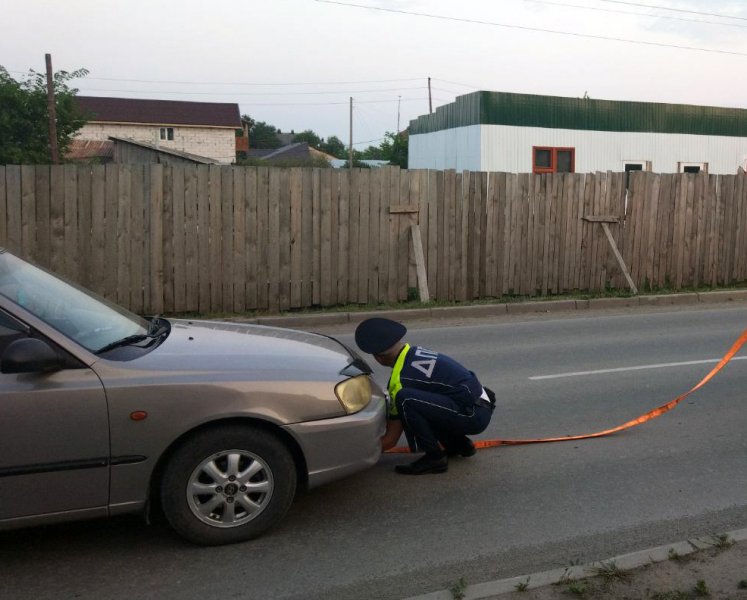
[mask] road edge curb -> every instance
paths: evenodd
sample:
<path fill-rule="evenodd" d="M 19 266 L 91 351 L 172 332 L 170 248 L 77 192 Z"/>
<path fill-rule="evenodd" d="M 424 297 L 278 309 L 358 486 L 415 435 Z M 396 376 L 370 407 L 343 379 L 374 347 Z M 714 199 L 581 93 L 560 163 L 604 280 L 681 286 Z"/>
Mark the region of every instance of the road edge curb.
<path fill-rule="evenodd" d="M 536 589 L 557 583 L 565 579 L 580 579 L 597 575 L 597 569 L 613 562 L 618 568 L 628 570 L 672 559 L 670 553 L 685 556 L 715 546 L 718 540 L 711 535 L 704 535 L 682 541 L 624 554 L 585 564 L 556 569 L 469 585 L 464 590 L 464 600 L 479 600 L 518 591 L 517 585 L 526 584 L 526 589 Z M 454 596 L 450 590 L 441 590 L 427 594 L 409 597 L 403 600 L 453 600 Z M 747 527 L 724 533 L 729 539 L 738 542 L 747 541 Z"/>
<path fill-rule="evenodd" d="M 662 306 L 733 303 L 747 302 L 747 289 L 706 292 L 634 296 L 615 298 L 569 299 L 455 306 L 401 309 L 386 309 L 373 311 L 327 312 L 308 314 L 288 314 L 230 319 L 233 321 L 280 327 L 308 327 L 345 324 L 356 324 L 365 319 L 373 316 L 386 317 L 398 320 L 415 321 L 425 319 L 452 318 L 482 318 L 494 316 L 573 311 Z"/>

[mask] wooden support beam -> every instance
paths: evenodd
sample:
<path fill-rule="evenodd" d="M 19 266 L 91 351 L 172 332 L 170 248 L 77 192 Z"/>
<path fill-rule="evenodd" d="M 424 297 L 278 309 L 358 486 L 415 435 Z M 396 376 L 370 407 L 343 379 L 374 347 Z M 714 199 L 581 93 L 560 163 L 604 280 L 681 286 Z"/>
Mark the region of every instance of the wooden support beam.
<path fill-rule="evenodd" d="M 609 228 L 608 222 L 602 221 L 601 223 L 609 243 L 620 267 L 630 287 L 634 294 L 638 294 L 638 291 L 632 279 L 621 255 L 619 251 Z"/>
<path fill-rule="evenodd" d="M 412 224 L 410 228 L 416 265 L 418 289 L 420 300 L 423 304 L 429 302 L 429 293 L 427 281 L 427 276 L 420 228 L 418 224 Z"/>
<path fill-rule="evenodd" d="M 389 214 L 402 213 L 418 213 L 419 209 L 418 205 L 391 205 L 389 208 Z"/>
<path fill-rule="evenodd" d="M 603 215 L 599 216 L 585 216 L 581 218 L 588 222 L 611 223 L 619 223 L 620 219 L 618 216 L 612 215 Z"/>

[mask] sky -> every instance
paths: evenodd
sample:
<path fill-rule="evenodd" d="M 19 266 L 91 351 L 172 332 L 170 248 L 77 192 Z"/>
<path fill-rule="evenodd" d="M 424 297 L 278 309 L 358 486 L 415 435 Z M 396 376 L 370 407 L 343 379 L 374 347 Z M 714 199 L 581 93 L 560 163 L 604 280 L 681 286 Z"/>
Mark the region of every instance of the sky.
<path fill-rule="evenodd" d="M 457 95 L 483 90 L 604 99 L 747 107 L 747 0 L 551 0 L 222 0 L 131 0 L 116 3 L 106 0 L 4 0 L 0 9 L 0 64 L 19 80 L 31 69 L 44 72 L 44 53 L 51 53 L 54 70 L 88 69 L 89 75 L 72 83 L 84 95 L 239 103 L 240 113 L 271 124 L 284 132 L 311 129 L 324 138 L 334 135 L 349 143 L 350 96 L 353 100 L 353 142 L 357 149 L 381 143 L 385 133 L 405 129 L 411 120 L 429 112 L 428 77 L 431 81 L 432 109 L 451 103 Z"/>

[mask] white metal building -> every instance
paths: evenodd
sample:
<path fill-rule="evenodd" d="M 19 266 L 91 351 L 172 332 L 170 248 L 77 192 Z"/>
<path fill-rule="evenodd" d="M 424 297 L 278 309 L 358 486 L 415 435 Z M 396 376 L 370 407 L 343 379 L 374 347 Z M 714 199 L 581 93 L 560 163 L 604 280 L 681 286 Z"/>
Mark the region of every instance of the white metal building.
<path fill-rule="evenodd" d="M 410 122 L 408 169 L 420 168 L 539 173 L 648 170 L 658 172 L 707 172 L 717 174 L 735 174 L 740 167 L 747 170 L 747 110 L 743 109 L 671 104 L 600 100 L 480 91 L 456 98 L 454 103 L 440 107 L 433 114 L 421 116 Z"/>

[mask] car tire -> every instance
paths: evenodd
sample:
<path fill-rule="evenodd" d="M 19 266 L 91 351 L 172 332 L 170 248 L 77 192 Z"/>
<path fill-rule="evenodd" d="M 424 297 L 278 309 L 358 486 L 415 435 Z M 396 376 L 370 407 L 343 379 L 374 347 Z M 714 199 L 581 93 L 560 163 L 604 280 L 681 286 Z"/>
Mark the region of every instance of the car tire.
<path fill-rule="evenodd" d="M 199 432 L 180 445 L 167 461 L 160 486 L 161 502 L 165 517 L 177 533 L 191 542 L 202 545 L 217 545 L 233 543 L 255 538 L 282 519 L 292 503 L 295 494 L 297 479 L 295 463 L 289 450 L 279 438 L 268 431 L 255 427 L 231 425 L 213 428 Z"/>

